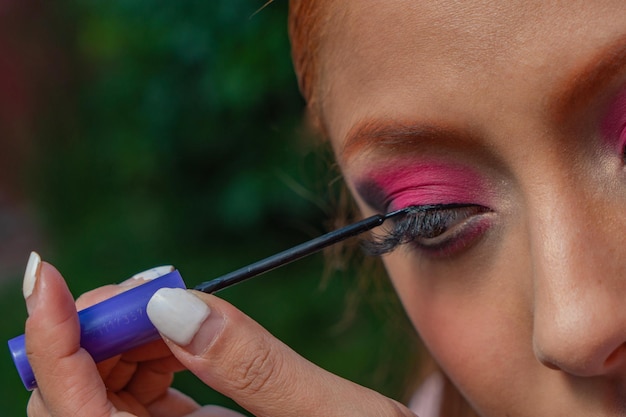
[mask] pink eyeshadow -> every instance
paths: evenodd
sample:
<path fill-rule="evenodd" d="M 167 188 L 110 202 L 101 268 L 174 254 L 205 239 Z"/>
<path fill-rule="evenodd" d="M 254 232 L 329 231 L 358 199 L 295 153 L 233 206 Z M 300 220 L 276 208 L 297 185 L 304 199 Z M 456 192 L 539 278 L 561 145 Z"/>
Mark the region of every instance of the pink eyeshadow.
<path fill-rule="evenodd" d="M 468 203 L 488 206 L 486 189 L 484 182 L 478 174 L 468 167 L 437 162 L 422 163 L 406 163 L 377 169 L 369 174 L 366 182 L 368 186 L 376 188 L 376 193 L 369 192 L 370 195 L 377 194 L 381 200 L 377 204 L 390 210 L 395 210 L 414 205 Z"/>
<path fill-rule="evenodd" d="M 608 111 L 601 124 L 601 132 L 604 138 L 610 146 L 615 148 L 621 154 L 626 144 L 626 90 L 623 90 L 611 104 Z"/>

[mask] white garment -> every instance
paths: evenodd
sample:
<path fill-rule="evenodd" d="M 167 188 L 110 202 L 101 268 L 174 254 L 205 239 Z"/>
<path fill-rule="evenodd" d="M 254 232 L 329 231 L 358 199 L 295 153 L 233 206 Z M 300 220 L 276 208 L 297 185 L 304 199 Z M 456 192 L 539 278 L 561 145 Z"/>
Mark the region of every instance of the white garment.
<path fill-rule="evenodd" d="M 417 414 L 418 417 L 439 417 L 442 403 L 444 387 L 445 382 L 443 377 L 439 372 L 435 372 L 428 377 L 418 389 L 412 397 L 409 403 L 410 410 Z"/>

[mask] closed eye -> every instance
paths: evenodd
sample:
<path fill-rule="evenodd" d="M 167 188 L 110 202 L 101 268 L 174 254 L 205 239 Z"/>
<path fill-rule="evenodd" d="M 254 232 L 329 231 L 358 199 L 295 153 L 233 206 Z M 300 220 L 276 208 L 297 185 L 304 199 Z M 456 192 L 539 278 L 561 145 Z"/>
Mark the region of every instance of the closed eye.
<path fill-rule="evenodd" d="M 373 240 L 363 243 L 366 253 L 377 256 L 390 253 L 400 246 L 409 244 L 419 249 L 435 254 L 450 254 L 466 246 L 478 237 L 485 228 L 484 214 L 492 212 L 488 207 L 472 204 L 447 204 L 443 205 L 416 206 L 403 217 L 395 222 L 391 228 L 379 235 L 374 235 Z"/>

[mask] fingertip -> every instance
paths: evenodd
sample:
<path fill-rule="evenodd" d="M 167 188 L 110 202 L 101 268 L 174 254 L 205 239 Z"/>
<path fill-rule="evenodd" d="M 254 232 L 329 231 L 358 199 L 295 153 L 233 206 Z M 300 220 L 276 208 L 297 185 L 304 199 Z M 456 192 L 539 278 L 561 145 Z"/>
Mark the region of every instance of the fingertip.
<path fill-rule="evenodd" d="M 23 295 L 26 300 L 30 297 L 34 290 L 38 277 L 40 273 L 41 263 L 41 259 L 38 253 L 33 250 L 30 254 L 24 274 L 22 291 L 23 289 Z"/>
<path fill-rule="evenodd" d="M 47 262 L 41 262 L 33 290 L 26 300 L 29 312 L 29 317 L 26 328 L 28 334 L 31 327 L 40 330 L 51 327 L 55 327 L 57 323 L 65 321 L 76 314 L 73 298 L 63 278 L 56 268 Z M 38 339 L 38 333 L 31 332 L 30 339 L 34 340 Z M 78 322 L 76 318 L 76 326 Z"/>
<path fill-rule="evenodd" d="M 36 377 L 38 386 L 45 388 L 50 371 L 59 366 L 61 362 L 65 363 L 67 358 L 71 357 L 81 350 L 80 341 L 80 325 L 76 305 L 67 284 L 58 269 L 50 263 L 42 261 L 38 268 L 37 279 L 32 293 L 26 300 L 29 307 L 29 316 L 26 321 L 25 332 L 25 344 L 28 360 Z M 64 371 L 69 373 L 71 368 Z M 91 360 L 88 354 L 86 359 Z"/>
<path fill-rule="evenodd" d="M 153 325 L 158 329 L 160 333 L 179 346 L 185 346 L 187 351 L 195 355 L 199 353 L 192 348 L 196 343 L 190 345 L 191 341 L 198 338 L 199 334 L 207 334 L 206 330 L 208 324 L 213 324 L 213 320 L 207 323 L 207 319 L 211 316 L 215 317 L 210 308 L 204 300 L 196 296 L 193 292 L 179 288 L 161 288 L 151 297 L 146 309 L 147 314 Z M 210 340 L 201 340 L 202 345 L 210 343 Z M 208 334 L 207 338 L 212 338 L 214 334 Z"/>
<path fill-rule="evenodd" d="M 174 344 L 172 339 L 166 340 L 174 354 L 183 365 L 209 386 L 239 402 L 245 397 L 247 401 L 260 391 L 272 391 L 273 378 L 277 369 L 284 369 L 281 364 L 288 347 L 273 337 L 255 321 L 226 301 L 211 295 L 193 292 L 196 296 L 209 306 L 210 314 L 205 318 L 190 342 L 184 345 Z"/>
<path fill-rule="evenodd" d="M 80 346 L 80 330 L 78 318 L 72 296 L 66 284 L 58 270 L 48 263 L 42 261 L 34 290 L 27 300 L 29 314 L 25 328 L 25 340 L 27 355 L 36 377 L 39 385 L 46 380 L 46 371 L 60 358 L 66 357 L 76 352 Z"/>
<path fill-rule="evenodd" d="M 57 269 L 47 262 L 41 262 L 33 291 L 27 299 L 30 313 L 26 323 L 25 340 L 27 355 L 37 381 L 39 395 L 43 398 L 48 410 L 55 410 L 52 415 L 75 415 L 83 400 L 92 405 L 94 410 L 111 410 L 106 401 L 106 393 L 95 364 L 87 352 L 80 348 L 80 328 L 77 311 L 71 294 L 63 278 Z M 66 398 L 74 398 L 77 402 L 70 404 Z"/>

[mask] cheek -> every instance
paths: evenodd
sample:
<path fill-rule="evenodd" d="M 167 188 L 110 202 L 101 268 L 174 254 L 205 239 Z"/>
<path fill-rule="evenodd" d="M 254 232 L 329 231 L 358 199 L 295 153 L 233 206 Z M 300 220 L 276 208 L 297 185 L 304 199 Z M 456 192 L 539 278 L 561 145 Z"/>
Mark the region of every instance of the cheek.
<path fill-rule="evenodd" d="M 445 268 L 428 266 L 405 251 L 399 251 L 386 258 L 386 265 L 395 287 L 412 322 L 432 355 L 446 373 L 473 403 L 480 404 L 479 409 L 492 409 L 498 407 L 486 393 L 501 392 L 511 375 L 538 364 L 532 352 L 532 319 L 530 301 L 531 288 L 521 284 L 525 269 L 524 265 L 516 265 L 508 256 L 500 256 L 486 267 L 468 264 Z M 472 271 L 468 277 L 467 271 Z"/>

